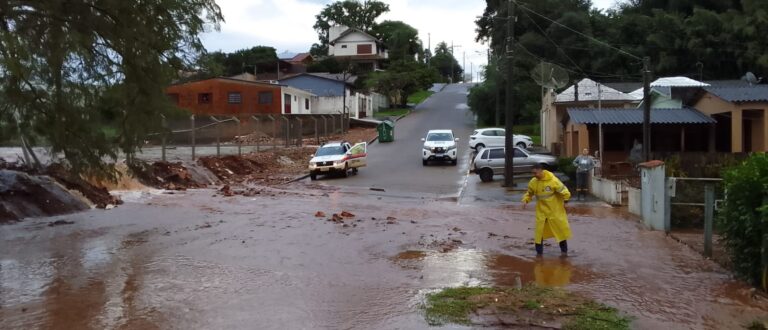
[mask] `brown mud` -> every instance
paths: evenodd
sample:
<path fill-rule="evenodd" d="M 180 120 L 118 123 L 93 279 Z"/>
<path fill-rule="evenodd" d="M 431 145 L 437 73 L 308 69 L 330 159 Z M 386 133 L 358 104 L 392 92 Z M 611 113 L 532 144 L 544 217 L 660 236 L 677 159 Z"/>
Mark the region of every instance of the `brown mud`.
<path fill-rule="evenodd" d="M 528 242 L 532 234 L 533 212 L 492 205 L 461 205 L 435 200 L 380 197 L 295 183 L 285 187 L 264 187 L 258 195 L 225 197 L 211 189 L 181 191 L 174 195 L 154 195 L 144 203 L 130 203 L 110 211 L 93 210 L 61 218 L 34 219 L 0 228 L 0 328 L 108 328 L 131 329 L 175 328 L 346 329 L 420 329 L 429 327 L 419 309 L 426 293 L 450 286 L 512 286 L 519 276 L 523 283 L 560 287 L 617 308 L 633 316 L 636 329 L 734 329 L 768 314 L 766 301 L 713 262 L 660 233 L 645 231 L 637 222 L 615 215 L 570 217 L 574 237 L 568 242 L 575 255 L 561 260 L 556 244 L 545 247 L 545 256 L 538 260 Z M 72 225 L 48 227 L 48 223 L 58 220 L 74 221 Z M 336 213 L 339 221 L 327 221 Z M 344 210 L 354 216 L 341 217 Z"/>
<path fill-rule="evenodd" d="M 247 154 L 242 156 L 206 157 L 200 157 L 198 163 L 210 171 L 220 180 L 225 183 L 234 184 L 250 183 L 272 185 L 285 183 L 294 179 L 297 175 L 306 173 L 309 160 L 315 152 L 314 148 L 307 147 L 303 148 L 291 148 Z"/>

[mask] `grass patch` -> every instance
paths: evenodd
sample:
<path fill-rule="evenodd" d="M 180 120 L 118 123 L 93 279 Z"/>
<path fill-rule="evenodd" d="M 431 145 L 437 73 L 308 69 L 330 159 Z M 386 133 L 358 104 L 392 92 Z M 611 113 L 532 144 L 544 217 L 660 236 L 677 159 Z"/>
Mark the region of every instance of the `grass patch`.
<path fill-rule="evenodd" d="M 499 325 L 492 323 L 497 317 L 471 319 L 469 315 L 482 310 L 484 315 L 488 314 L 502 316 L 508 322 L 520 321 L 519 325 L 524 327 L 540 325 L 562 324 L 563 329 L 579 330 L 596 329 L 624 330 L 630 328 L 630 319 L 620 314 L 618 310 L 595 302 L 589 299 L 560 289 L 546 288 L 530 285 L 521 289 L 505 288 L 469 287 L 449 288 L 427 295 L 425 307 L 425 318 L 430 325 L 443 325 L 449 323 L 467 325 L 490 326 Z"/>
<path fill-rule="evenodd" d="M 418 104 L 424 101 L 425 100 L 435 92 L 425 90 L 421 90 L 414 93 L 408 96 L 407 101 L 407 103 L 412 104 Z"/>
<path fill-rule="evenodd" d="M 745 329 L 752 330 L 766 330 L 766 323 L 759 321 L 760 320 L 755 320 L 750 323 L 746 325 L 745 324 Z"/>
<path fill-rule="evenodd" d="M 388 109 L 383 111 L 379 111 L 374 114 L 376 118 L 397 117 L 401 116 L 410 112 L 410 109 L 403 109 L 397 108 L 399 109 Z"/>

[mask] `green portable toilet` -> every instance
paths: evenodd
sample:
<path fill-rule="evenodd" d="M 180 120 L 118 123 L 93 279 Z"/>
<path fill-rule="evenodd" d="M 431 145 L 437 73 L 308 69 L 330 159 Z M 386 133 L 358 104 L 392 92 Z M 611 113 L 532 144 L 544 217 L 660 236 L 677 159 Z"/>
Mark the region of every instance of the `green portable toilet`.
<path fill-rule="evenodd" d="M 378 136 L 378 142 L 393 142 L 394 138 L 394 127 L 395 125 L 393 121 L 389 120 L 384 120 L 377 126 Z"/>

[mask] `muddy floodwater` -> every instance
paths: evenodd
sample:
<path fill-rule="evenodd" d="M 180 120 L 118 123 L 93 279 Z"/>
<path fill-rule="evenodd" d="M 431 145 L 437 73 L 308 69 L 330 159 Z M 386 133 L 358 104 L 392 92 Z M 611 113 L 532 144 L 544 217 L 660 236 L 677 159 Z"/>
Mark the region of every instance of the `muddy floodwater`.
<path fill-rule="evenodd" d="M 516 276 L 523 282 L 571 289 L 624 311 L 634 318 L 634 327 L 641 329 L 739 329 L 747 322 L 768 315 L 767 302 L 711 261 L 660 233 L 643 230 L 635 219 L 611 208 L 574 208 L 570 219 L 574 237 L 569 244 L 573 251 L 571 258 L 560 259 L 557 244 L 545 247 L 545 258 L 535 259 L 532 244 L 533 214 L 513 204 L 483 203 L 462 204 L 450 200 L 376 195 L 376 191 L 348 191 L 313 185 L 296 184 L 283 190 L 265 189 L 255 196 L 220 197 L 214 189 L 165 194 L 133 193 L 126 204 L 111 210 L 94 210 L 67 216 L 31 219 L 16 224 L 0 226 L 0 329 L 427 329 L 420 307 L 425 294 L 442 287 L 469 285 L 514 285 Z"/>

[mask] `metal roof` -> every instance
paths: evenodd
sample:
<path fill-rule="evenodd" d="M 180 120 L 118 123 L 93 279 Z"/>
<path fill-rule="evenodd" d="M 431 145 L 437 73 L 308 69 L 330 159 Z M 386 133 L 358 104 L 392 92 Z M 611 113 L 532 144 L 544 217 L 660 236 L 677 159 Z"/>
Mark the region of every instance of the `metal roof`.
<path fill-rule="evenodd" d="M 730 87 L 715 87 L 705 88 L 706 91 L 715 95 L 728 102 L 768 102 L 768 85 L 754 85 L 752 86 Z"/>
<path fill-rule="evenodd" d="M 656 80 L 649 85 L 652 87 L 705 87 L 710 86 L 709 84 L 691 79 L 686 77 L 679 76 L 677 77 L 666 77 L 660 78 Z"/>
<path fill-rule="evenodd" d="M 612 88 L 604 84 L 601 84 L 600 93 L 598 93 L 598 83 L 588 78 L 585 78 L 578 82 L 578 101 L 597 101 L 599 96 L 602 101 L 639 101 L 637 97 L 627 94 Z M 555 102 L 575 102 L 575 86 L 571 86 L 560 93 L 557 94 Z"/>
<path fill-rule="evenodd" d="M 602 122 L 604 124 L 643 124 L 643 109 L 605 108 L 601 110 L 593 108 L 569 108 L 567 111 L 571 121 L 578 124 L 598 124 Z M 651 124 L 704 124 L 715 123 L 715 120 L 693 108 L 686 107 L 677 109 L 651 109 Z"/>

